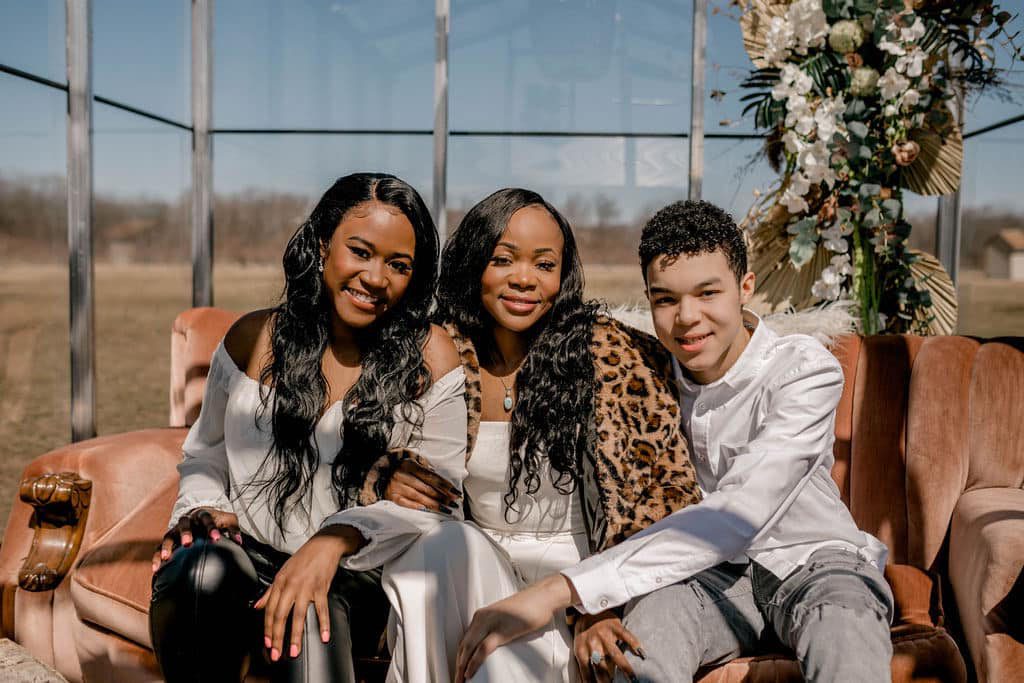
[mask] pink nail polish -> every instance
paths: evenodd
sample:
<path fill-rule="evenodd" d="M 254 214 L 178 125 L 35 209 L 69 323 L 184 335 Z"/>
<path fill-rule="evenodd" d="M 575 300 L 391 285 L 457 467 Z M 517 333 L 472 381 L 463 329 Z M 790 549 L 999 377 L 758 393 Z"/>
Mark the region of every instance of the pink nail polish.
<path fill-rule="evenodd" d="M 219 531 L 215 530 L 214 530 L 210 532 L 210 538 L 215 542 L 219 541 L 221 539 L 221 535 Z"/>
<path fill-rule="evenodd" d="M 272 644 L 271 638 L 267 636 L 265 636 L 264 641 L 265 648 L 270 649 Z"/>
<path fill-rule="evenodd" d="M 290 648 L 290 656 L 293 658 L 297 657 L 299 653 L 299 649 L 297 645 L 296 644 L 292 644 Z"/>
<path fill-rule="evenodd" d="M 272 661 L 276 662 L 280 657 L 280 655 L 279 651 L 275 648 L 274 647 L 271 651 L 270 657 Z"/>
<path fill-rule="evenodd" d="M 323 630 L 321 633 L 321 639 L 323 643 L 328 643 L 330 638 L 330 635 L 328 630 Z"/>

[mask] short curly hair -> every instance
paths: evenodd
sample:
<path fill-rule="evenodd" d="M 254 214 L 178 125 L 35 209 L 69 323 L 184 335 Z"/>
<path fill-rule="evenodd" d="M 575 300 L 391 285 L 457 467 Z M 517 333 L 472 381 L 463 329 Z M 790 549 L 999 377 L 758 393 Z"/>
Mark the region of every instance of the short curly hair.
<path fill-rule="evenodd" d="M 747 271 L 747 254 L 746 245 L 741 231 L 731 216 L 718 206 L 704 200 L 687 200 L 674 202 L 658 211 L 644 226 L 638 251 L 645 283 L 647 282 L 647 266 L 660 255 L 675 256 L 682 254 L 690 256 L 722 250 L 739 283 Z"/>

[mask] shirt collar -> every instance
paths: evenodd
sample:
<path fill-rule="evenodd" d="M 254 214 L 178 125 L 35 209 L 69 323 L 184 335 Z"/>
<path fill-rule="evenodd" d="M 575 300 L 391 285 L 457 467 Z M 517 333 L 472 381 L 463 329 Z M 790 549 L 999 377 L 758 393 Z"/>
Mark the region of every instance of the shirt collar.
<path fill-rule="evenodd" d="M 703 385 L 688 379 L 677 359 L 673 355 L 672 362 L 675 379 L 681 391 L 691 394 L 724 385 L 736 390 L 746 384 L 756 375 L 764 361 L 771 346 L 771 342 L 777 335 L 765 325 L 760 317 L 751 310 L 743 308 L 743 323 L 748 329 L 753 328 L 750 339 L 740 356 L 724 376 L 713 382 Z"/>

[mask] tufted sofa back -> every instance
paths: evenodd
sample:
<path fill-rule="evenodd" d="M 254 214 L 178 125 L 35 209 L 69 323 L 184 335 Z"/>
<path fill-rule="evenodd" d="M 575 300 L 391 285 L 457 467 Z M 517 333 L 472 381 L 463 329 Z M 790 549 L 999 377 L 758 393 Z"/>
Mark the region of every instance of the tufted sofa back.
<path fill-rule="evenodd" d="M 172 326 L 171 342 L 169 427 L 190 427 L 199 415 L 211 358 L 217 346 L 241 314 L 210 307 L 188 309 L 178 315 Z"/>
<path fill-rule="evenodd" d="M 890 546 L 890 562 L 935 570 L 955 506 L 964 490 L 998 486 L 1020 488 L 1024 478 L 1024 389 L 1019 383 L 1024 375 L 1024 338 L 995 339 L 984 342 L 961 336 L 923 337 L 906 335 L 869 337 L 845 336 L 832 349 L 844 367 L 846 383 L 837 415 L 834 478 L 858 525 Z"/>

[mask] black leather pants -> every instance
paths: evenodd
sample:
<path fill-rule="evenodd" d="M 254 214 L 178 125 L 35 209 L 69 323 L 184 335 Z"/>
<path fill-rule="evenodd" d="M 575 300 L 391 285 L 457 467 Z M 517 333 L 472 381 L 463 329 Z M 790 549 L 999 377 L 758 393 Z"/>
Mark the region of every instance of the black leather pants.
<path fill-rule="evenodd" d="M 240 680 L 247 669 L 269 676 L 273 683 L 309 683 L 320 681 L 355 683 L 352 653 L 373 655 L 387 621 L 389 605 L 381 588 L 379 571 L 355 572 L 341 568 L 335 576 L 328 598 L 331 638 L 327 644 L 321 643 L 319 624 L 312 604 L 308 609 L 300 655 L 294 659 L 284 654 L 277 662 L 271 663 L 263 646 L 263 612 L 252 608 L 289 556 L 245 536 L 241 546 L 225 538 L 215 543 L 201 538 L 187 548 L 179 548 L 154 576 L 149 628 L 156 656 L 168 683 L 221 683 Z M 285 633 L 285 651 L 290 636 Z"/>

